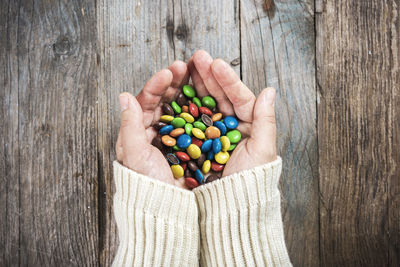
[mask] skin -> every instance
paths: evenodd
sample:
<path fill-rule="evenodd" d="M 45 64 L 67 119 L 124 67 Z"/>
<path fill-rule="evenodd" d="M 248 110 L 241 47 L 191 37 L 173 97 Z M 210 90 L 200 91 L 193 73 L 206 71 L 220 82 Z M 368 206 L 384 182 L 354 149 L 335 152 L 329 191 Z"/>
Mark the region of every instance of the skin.
<path fill-rule="evenodd" d="M 174 179 L 170 167 L 163 154 L 155 147 L 151 145 L 151 141 L 156 135 L 156 131 L 151 127 L 152 123 L 158 121 L 161 115 L 161 107 L 162 103 L 171 101 L 177 94 L 179 88 L 188 83 L 190 76 L 199 96 L 211 95 L 217 100 L 220 111 L 226 116 L 235 114 L 240 121 L 238 128 L 242 133 L 242 140 L 232 154 L 223 172 L 223 177 L 231 174 L 265 164 L 276 160 L 276 128 L 274 106 L 274 102 L 276 94 L 274 88 L 267 88 L 262 91 L 257 98 L 246 85 L 244 85 L 233 69 L 227 63 L 220 59 L 213 59 L 206 51 L 198 50 L 186 65 L 183 61 L 175 61 L 169 68 L 157 72 L 146 84 L 141 92 L 135 97 L 128 93 L 122 93 L 119 98 L 121 107 L 121 126 L 116 146 L 116 152 L 118 161 L 127 167 L 137 172 L 185 189 L 184 178 Z"/>

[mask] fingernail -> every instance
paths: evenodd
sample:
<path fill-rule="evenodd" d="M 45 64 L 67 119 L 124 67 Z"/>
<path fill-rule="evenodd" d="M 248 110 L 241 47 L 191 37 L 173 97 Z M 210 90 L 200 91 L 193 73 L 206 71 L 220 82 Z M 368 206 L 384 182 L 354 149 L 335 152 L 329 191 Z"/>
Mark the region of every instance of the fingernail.
<path fill-rule="evenodd" d="M 120 93 L 119 99 L 121 110 L 122 111 L 126 111 L 124 110 L 128 109 L 129 105 L 129 96 L 127 94 L 123 93 L 121 95 Z"/>
<path fill-rule="evenodd" d="M 272 88 L 268 90 L 265 96 L 265 100 L 268 105 L 272 105 L 273 107 L 275 98 L 276 93 L 275 95 L 275 90 Z"/>

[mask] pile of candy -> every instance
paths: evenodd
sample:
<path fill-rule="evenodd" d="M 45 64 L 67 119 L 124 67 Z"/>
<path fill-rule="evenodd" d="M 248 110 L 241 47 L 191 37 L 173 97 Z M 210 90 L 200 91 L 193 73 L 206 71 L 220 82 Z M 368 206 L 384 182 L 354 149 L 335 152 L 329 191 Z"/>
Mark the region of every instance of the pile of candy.
<path fill-rule="evenodd" d="M 214 98 L 210 96 L 204 96 L 201 100 L 197 97 L 194 88 L 189 85 L 185 85 L 175 100 L 169 104 L 165 103 L 162 106 L 163 114 L 158 122 L 152 126 L 160 133 L 153 139 L 152 144 L 157 147 L 165 154 L 175 178 L 185 177 L 185 183 L 188 188 L 192 189 L 202 184 L 211 182 L 220 178 L 225 165 L 230 157 L 229 152 L 233 151 L 242 137 L 240 131 L 236 129 L 238 125 L 238 120 L 232 116 L 223 117 L 222 113 L 218 113 L 217 104 Z"/>

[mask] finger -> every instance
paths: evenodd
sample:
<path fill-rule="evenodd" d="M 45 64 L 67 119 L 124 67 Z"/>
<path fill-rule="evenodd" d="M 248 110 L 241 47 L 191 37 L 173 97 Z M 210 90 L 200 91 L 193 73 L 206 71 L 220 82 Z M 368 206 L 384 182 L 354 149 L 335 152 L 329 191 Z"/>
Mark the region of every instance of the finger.
<path fill-rule="evenodd" d="M 153 121 L 154 115 L 154 111 L 159 104 L 162 97 L 165 93 L 171 84 L 173 77 L 172 72 L 167 69 L 163 69 L 155 74 L 146 84 L 142 90 L 138 95 L 136 99 L 139 103 L 144 113 L 144 123 L 145 127 L 149 127 Z"/>
<path fill-rule="evenodd" d="M 188 67 L 191 78 L 194 86 L 197 92 L 198 96 L 202 97 L 205 96 L 209 95 L 209 93 L 200 75 L 194 65 L 193 61 L 193 57 L 189 60 L 188 65 Z"/>
<path fill-rule="evenodd" d="M 270 87 L 263 90 L 260 94 L 256 101 L 253 115 L 254 117 L 251 135 L 248 142 L 249 150 L 254 152 L 257 155 L 267 159 L 267 160 L 271 161 L 276 159 L 276 127 L 274 106 L 274 102 L 276 94 L 275 89 Z"/>
<path fill-rule="evenodd" d="M 178 88 L 182 87 L 185 84 L 187 84 L 190 76 L 188 69 L 187 64 L 182 61 L 177 60 L 172 64 L 168 68 L 171 72 L 173 76 L 172 80 L 171 85 L 167 90 L 163 97 L 163 100 L 170 102 L 176 95 L 178 91 L 177 87 Z"/>
<path fill-rule="evenodd" d="M 122 163 L 123 159 L 123 152 L 121 140 L 121 131 L 119 131 L 117 140 L 115 150 L 116 148 L 116 152 L 117 160 L 118 162 Z"/>
<path fill-rule="evenodd" d="M 138 166 L 136 165 L 140 164 L 136 159 L 143 157 L 143 154 L 148 150 L 149 144 L 146 137 L 145 128 L 143 122 L 143 112 L 141 107 L 135 97 L 128 93 L 122 93 L 119 98 L 121 109 L 121 141 L 124 153 L 123 154 L 123 164 L 128 167 L 135 170 Z"/>
<path fill-rule="evenodd" d="M 211 65 L 213 61 L 212 57 L 206 52 L 202 50 L 198 50 L 193 56 L 194 65 L 202 79 L 209 93 L 215 98 L 218 103 L 219 108 L 224 115 L 230 115 L 234 114 L 232 105 L 229 101 L 223 90 L 214 77 L 211 70 Z"/>
<path fill-rule="evenodd" d="M 226 62 L 221 59 L 215 59 L 212 64 L 211 67 L 213 75 L 232 104 L 236 114 L 240 120 L 248 122 L 252 122 L 253 118 L 253 109 L 256 98 L 252 91 L 245 85 L 242 82 L 239 77 L 236 73 Z"/>

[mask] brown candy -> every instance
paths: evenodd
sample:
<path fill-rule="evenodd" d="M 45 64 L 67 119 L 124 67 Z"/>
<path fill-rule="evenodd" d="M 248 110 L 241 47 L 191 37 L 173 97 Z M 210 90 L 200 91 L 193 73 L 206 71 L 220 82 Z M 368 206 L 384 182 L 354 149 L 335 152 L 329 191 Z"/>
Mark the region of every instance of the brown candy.
<path fill-rule="evenodd" d="M 165 115 L 172 115 L 172 116 L 174 115 L 174 111 L 170 105 L 166 103 L 165 102 L 162 106 L 162 110 Z"/>
<path fill-rule="evenodd" d="M 161 141 L 161 136 L 157 135 L 157 136 L 153 138 L 152 143 L 152 145 L 156 147 L 160 150 L 164 149 L 163 148 L 162 139 Z"/>
<path fill-rule="evenodd" d="M 171 147 L 175 145 L 176 144 L 176 140 L 170 136 L 169 135 L 166 135 L 162 136 L 162 143 L 167 146 Z"/>
<path fill-rule="evenodd" d="M 206 115 L 207 114 L 202 114 L 201 118 L 204 124 L 208 127 L 213 125 L 213 121 L 210 116 Z"/>
<path fill-rule="evenodd" d="M 193 172 L 195 172 L 198 168 L 197 164 L 193 161 L 191 159 L 188 163 L 188 168 Z"/>
<path fill-rule="evenodd" d="M 184 172 L 184 177 L 192 177 L 192 174 L 190 170 L 189 169 L 188 167 Z"/>
<path fill-rule="evenodd" d="M 217 127 L 213 126 L 211 126 L 207 128 L 205 132 L 207 138 L 210 139 L 215 139 L 219 137 L 220 137 L 220 131 Z"/>
<path fill-rule="evenodd" d="M 197 160 L 197 164 L 198 166 L 202 166 L 204 162 L 206 159 L 206 155 L 203 153 L 202 152 L 200 156 Z"/>
<path fill-rule="evenodd" d="M 163 127 L 167 125 L 166 123 L 159 121 L 153 124 L 154 129 L 158 131 L 159 130 Z"/>
<path fill-rule="evenodd" d="M 208 183 L 218 180 L 219 178 L 217 175 L 213 174 L 212 174 L 208 176 L 206 180 L 206 183 Z"/>
<path fill-rule="evenodd" d="M 188 101 L 184 94 L 182 92 L 180 93 L 179 93 L 176 99 L 176 101 L 180 107 L 181 106 L 188 105 Z"/>

